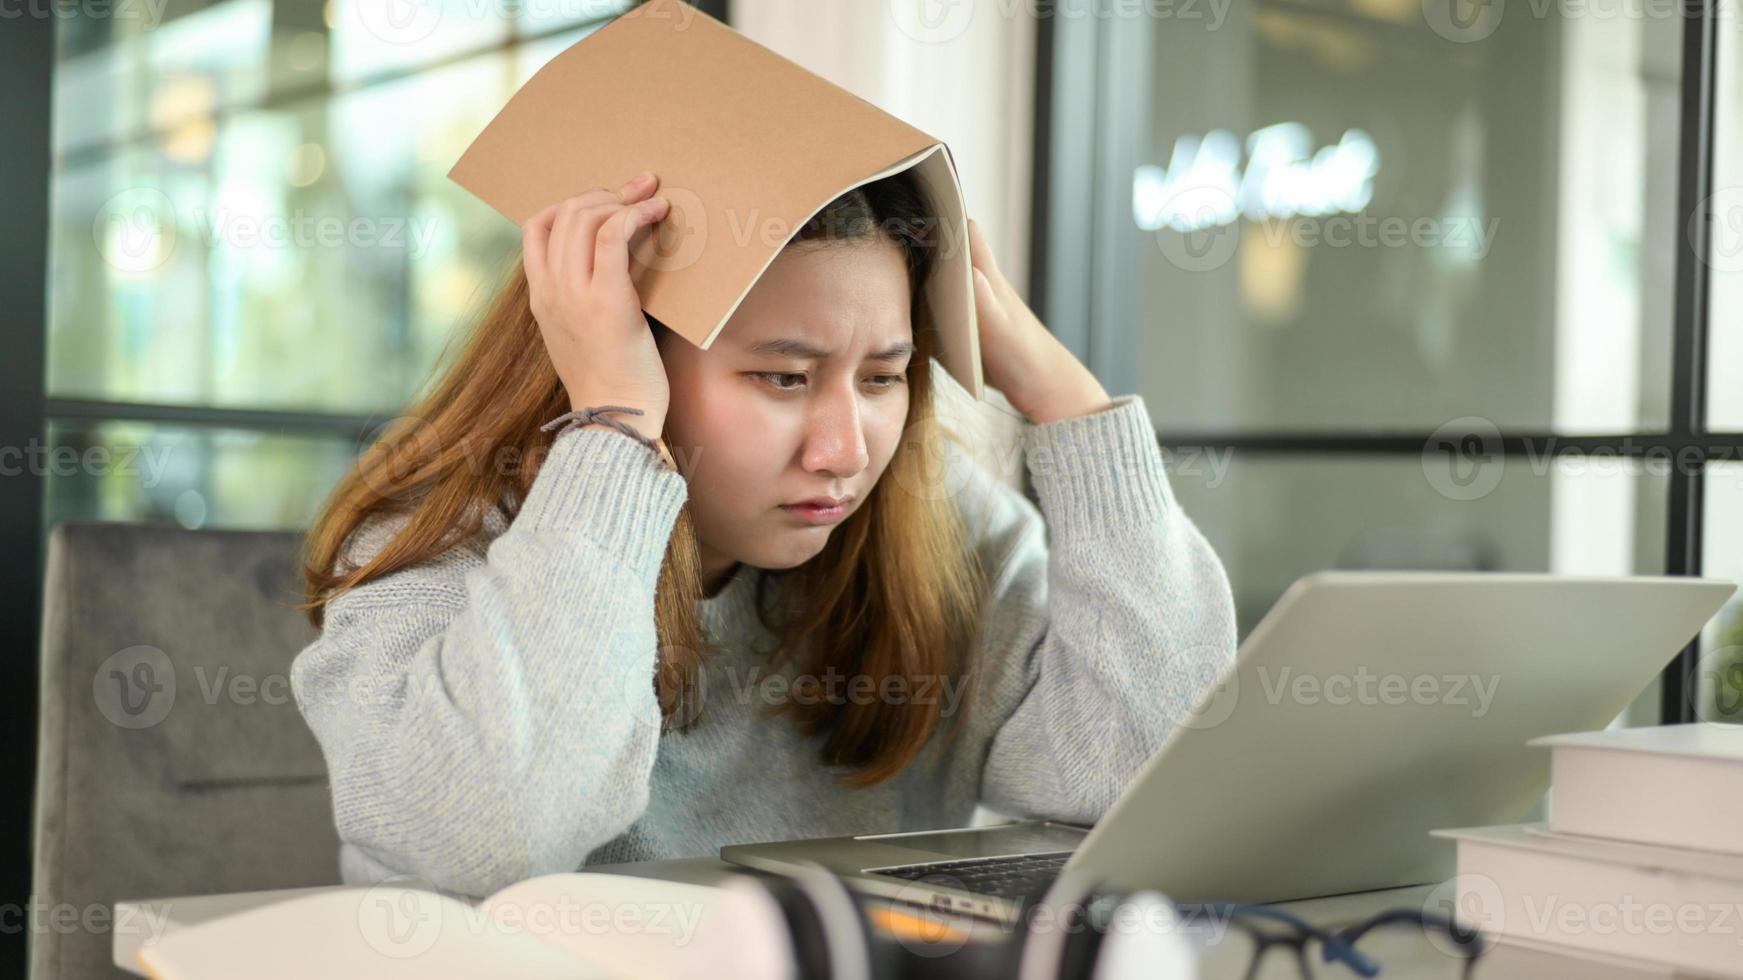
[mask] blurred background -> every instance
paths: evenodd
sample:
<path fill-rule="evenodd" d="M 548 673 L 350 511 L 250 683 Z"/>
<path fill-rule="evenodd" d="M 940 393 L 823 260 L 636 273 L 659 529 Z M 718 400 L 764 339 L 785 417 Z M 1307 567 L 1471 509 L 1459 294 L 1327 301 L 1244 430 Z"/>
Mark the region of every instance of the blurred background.
<path fill-rule="evenodd" d="M 1485 3 L 1480 0 L 878 0 L 714 0 L 697 7 L 950 144 L 973 215 L 1038 313 L 1115 393 L 1142 393 L 1161 435 L 1178 497 L 1221 554 L 1234 585 L 1243 635 L 1299 575 L 1328 567 L 1743 575 L 1743 93 L 1736 18 L 1712 2 Z M 0 27 L 7 196 L 4 373 L 6 472 L 0 499 L 13 556 L 5 632 L 27 664 L 34 650 L 42 534 L 66 518 L 166 522 L 187 528 L 300 529 L 366 441 L 428 381 L 519 244 L 519 229 L 445 177 L 458 155 L 530 73 L 629 5 L 605 0 L 150 0 L 85 6 L 46 3 Z M 1629 714 L 1636 723 L 1741 716 L 1743 619 L 1734 605 Z M 11 687 L 16 782 L 28 799 L 36 687 L 28 667 Z"/>

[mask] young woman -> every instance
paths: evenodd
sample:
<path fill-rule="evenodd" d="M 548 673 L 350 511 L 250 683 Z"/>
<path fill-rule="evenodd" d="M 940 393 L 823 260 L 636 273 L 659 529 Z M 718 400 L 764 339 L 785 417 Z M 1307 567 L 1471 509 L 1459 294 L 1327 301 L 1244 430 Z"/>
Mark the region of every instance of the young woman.
<path fill-rule="evenodd" d="M 965 458 L 934 416 L 930 360 L 937 338 L 923 297 L 937 247 L 924 197 L 904 174 L 845 193 L 795 233 L 707 352 L 644 317 L 628 272 L 630 251 L 667 211 L 648 173 L 619 190 L 598 189 L 549 207 L 523 226 L 523 259 L 457 358 L 408 416 L 374 443 L 335 492 L 307 540 L 308 612 L 322 633 L 292 664 L 293 693 L 328 762 L 345 883 L 413 873 L 442 888 L 479 897 L 525 877 L 601 863 L 716 853 L 723 843 L 967 826 L 978 802 L 1011 817 L 1096 821 L 1234 655 L 1231 590 L 1219 560 L 1173 498 L 1142 398 L 1111 399 L 1019 299 L 970 222 L 984 377 L 1029 418 L 1022 437 L 1041 507 Z M 582 425 L 568 413 L 601 406 L 633 410 Z"/>

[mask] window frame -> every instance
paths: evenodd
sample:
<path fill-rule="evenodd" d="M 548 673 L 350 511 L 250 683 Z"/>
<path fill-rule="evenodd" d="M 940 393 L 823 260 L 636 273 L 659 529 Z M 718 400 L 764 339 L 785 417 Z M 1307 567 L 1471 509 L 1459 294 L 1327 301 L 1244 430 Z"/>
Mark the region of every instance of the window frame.
<path fill-rule="evenodd" d="M 24 447 L 42 441 L 47 430 L 44 411 L 52 90 L 55 61 L 55 17 L 12 17 L 0 34 L 0 90 L 9 93 L 8 110 L 0 114 L 0 178 L 8 190 L 8 220 L 0 225 L 0 257 L 6 273 L 0 277 L 0 307 L 6 321 L 0 331 L 0 363 L 9 370 L 0 391 L 0 447 Z M 22 909 L 31 893 L 34 860 L 33 831 L 39 713 L 41 602 L 45 531 L 41 526 L 44 501 L 42 481 L 28 473 L 0 476 L 0 550 L 6 557 L 0 579 L 0 638 L 13 653 L 14 669 L 9 683 L 0 686 L 8 762 L 4 769 L 5 799 L 18 802 L 7 807 L 0 831 L 11 842 L 0 862 L 0 900 Z M 29 928 L 9 930 L 0 946 L 0 974 L 26 976 Z"/>

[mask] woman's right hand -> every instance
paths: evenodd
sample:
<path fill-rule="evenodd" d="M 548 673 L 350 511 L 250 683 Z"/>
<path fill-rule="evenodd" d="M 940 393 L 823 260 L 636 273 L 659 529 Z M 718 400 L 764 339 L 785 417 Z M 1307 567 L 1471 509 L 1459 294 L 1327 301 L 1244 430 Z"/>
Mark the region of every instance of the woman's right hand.
<path fill-rule="evenodd" d="M 670 203 L 663 198 L 649 198 L 659 180 L 646 171 L 616 191 L 598 188 L 555 203 L 523 222 L 523 263 L 528 281 L 531 307 L 550 357 L 575 409 L 608 404 L 640 408 L 644 414 L 612 416 L 654 439 L 660 438 L 669 404 L 669 381 L 629 271 L 629 251 L 635 234 L 665 217 Z"/>

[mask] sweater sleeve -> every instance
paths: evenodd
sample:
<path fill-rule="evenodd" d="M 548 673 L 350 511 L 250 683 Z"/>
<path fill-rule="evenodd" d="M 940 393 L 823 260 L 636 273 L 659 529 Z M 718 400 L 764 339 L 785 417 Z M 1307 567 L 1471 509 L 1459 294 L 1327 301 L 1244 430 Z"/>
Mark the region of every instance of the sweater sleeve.
<path fill-rule="evenodd" d="M 1040 505 L 1004 506 L 1003 531 L 988 538 L 1002 558 L 993 560 L 983 656 L 1001 659 L 989 676 L 988 703 L 1000 718 L 979 778 L 981 803 L 1011 817 L 1089 824 L 1098 820 L 1235 657 L 1236 624 L 1230 585 L 1217 555 L 1174 499 L 1143 398 L 1129 394 L 1098 413 L 1026 427 L 1022 441 Z"/>
<path fill-rule="evenodd" d="M 457 548 L 349 591 L 329 603 L 321 636 L 297 656 L 290 671 L 293 694 L 327 761 L 338 836 L 383 864 L 447 890 L 480 897 L 530 876 L 579 868 L 590 851 L 624 831 L 646 809 L 661 717 L 652 685 L 657 651 L 653 598 L 663 556 L 688 488 L 682 476 L 621 433 L 580 427 L 557 435 L 514 521 L 468 562 Z M 361 561 L 391 538 L 392 525 L 371 521 L 351 542 Z"/>

